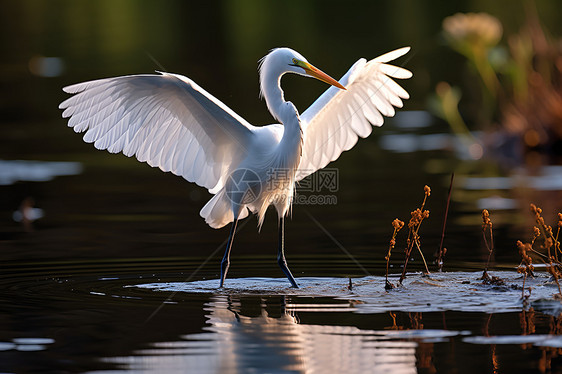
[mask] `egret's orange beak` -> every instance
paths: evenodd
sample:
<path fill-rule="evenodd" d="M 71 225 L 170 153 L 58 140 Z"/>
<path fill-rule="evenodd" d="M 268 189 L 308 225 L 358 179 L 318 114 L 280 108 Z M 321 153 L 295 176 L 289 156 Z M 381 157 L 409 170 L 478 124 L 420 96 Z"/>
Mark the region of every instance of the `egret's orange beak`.
<path fill-rule="evenodd" d="M 346 88 L 333 78 L 319 69 L 309 63 L 302 61 L 297 61 L 299 62 L 298 66 L 302 67 L 310 76 L 322 81 L 326 83 L 341 89 L 346 90 Z"/>

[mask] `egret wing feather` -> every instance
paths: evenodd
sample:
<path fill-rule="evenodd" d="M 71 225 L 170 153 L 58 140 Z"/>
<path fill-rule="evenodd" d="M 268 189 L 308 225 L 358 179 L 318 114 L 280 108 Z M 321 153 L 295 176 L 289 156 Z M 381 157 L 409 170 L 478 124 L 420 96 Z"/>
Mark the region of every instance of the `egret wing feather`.
<path fill-rule="evenodd" d="M 256 129 L 221 102 L 188 78 L 177 74 L 161 73 L 157 75 L 135 75 L 104 79 L 81 83 L 65 87 L 64 91 L 74 95 L 60 104 L 64 118 L 71 117 L 68 124 L 77 132 L 85 132 L 84 140 L 93 144 L 99 149 L 106 149 L 113 153 L 123 152 L 127 156 L 135 155 L 138 159 L 166 171 L 170 171 L 215 193 L 223 186 L 227 173 L 245 157 Z"/>
<path fill-rule="evenodd" d="M 296 177 L 297 181 L 324 167 L 330 162 L 336 160 L 343 151 L 351 149 L 356 143 L 359 137 L 367 137 L 372 131 L 372 126 L 381 126 L 383 122 L 383 116 L 390 117 L 396 113 L 394 107 L 403 107 L 402 99 L 409 99 L 409 94 L 392 79 L 406 79 L 412 76 L 411 72 L 403 68 L 385 64 L 407 53 L 410 48 L 406 47 L 385 54 L 368 62 L 364 59 L 359 59 L 339 81 L 347 89 L 344 91 L 332 86 L 328 89 L 300 116 L 303 133 L 303 144 L 302 157 Z"/>

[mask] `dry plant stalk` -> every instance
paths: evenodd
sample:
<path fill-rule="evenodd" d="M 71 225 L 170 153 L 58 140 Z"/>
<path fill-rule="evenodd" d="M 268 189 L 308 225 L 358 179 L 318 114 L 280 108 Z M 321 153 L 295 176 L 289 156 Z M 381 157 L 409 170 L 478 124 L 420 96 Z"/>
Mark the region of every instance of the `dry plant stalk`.
<path fill-rule="evenodd" d="M 553 237 L 552 227 L 546 224 L 544 219 L 542 216 L 542 209 L 538 207 L 534 204 L 530 204 L 530 209 L 535 215 L 535 221 L 537 222 L 539 231 L 539 237 L 542 233 L 544 240 L 543 246 L 547 251 L 547 259 L 554 259 L 551 253 L 551 249 L 553 245 L 554 235 Z"/>
<path fill-rule="evenodd" d="M 521 256 L 522 260 L 520 264 L 517 269 L 518 273 L 523 273 L 524 275 L 522 290 L 522 294 L 521 298 L 524 299 L 525 297 L 524 293 L 525 291 L 525 284 L 527 276 L 533 276 L 533 272 L 534 268 L 532 264 L 532 259 L 529 255 L 528 252 L 532 251 L 532 247 L 530 243 L 522 243 L 521 241 L 517 241 L 516 245 L 517 245 L 519 252 Z"/>
<path fill-rule="evenodd" d="M 411 218 L 408 224 L 409 231 L 407 241 L 407 246 L 405 250 L 405 260 L 402 273 L 398 282 L 401 284 L 405 277 L 408 261 L 414 246 L 416 246 L 421 256 L 425 266 L 427 275 L 429 272 L 426 261 L 421 250 L 420 242 L 419 229 L 423 220 L 429 217 L 429 210 L 423 210 L 427 199 L 431 194 L 431 190 L 429 186 L 425 185 L 424 188 L 424 198 L 421 207 L 411 212 Z"/>
<path fill-rule="evenodd" d="M 395 286 L 390 283 L 388 279 L 389 267 L 389 262 L 391 254 L 392 249 L 394 249 L 396 242 L 396 236 L 399 231 L 403 228 L 404 224 L 404 222 L 398 219 L 395 219 L 392 223 L 392 225 L 394 229 L 392 237 L 390 241 L 387 255 L 385 256 L 386 264 L 386 274 L 385 289 L 388 290 L 394 288 Z"/>
<path fill-rule="evenodd" d="M 483 222 L 482 225 L 482 229 L 483 237 L 486 248 L 489 252 L 487 262 L 481 279 L 485 281 L 490 281 L 490 277 L 487 272 L 489 267 L 490 260 L 493 252 L 494 247 L 493 240 L 493 231 L 492 227 L 493 225 L 491 220 L 490 215 L 488 210 L 484 209 L 482 212 L 482 218 Z M 489 236 L 489 241 L 488 241 L 486 233 L 488 230 Z"/>
<path fill-rule="evenodd" d="M 483 284 L 492 285 L 502 285 L 505 283 L 503 279 L 497 276 L 489 276 L 488 271 L 489 265 L 494 249 L 493 232 L 492 228 L 493 224 L 490 218 L 489 210 L 484 209 L 482 212 L 482 230 L 484 242 L 487 249 L 489 253 L 486 265 L 481 278 Z"/>
<path fill-rule="evenodd" d="M 452 189 L 454 177 L 454 172 L 451 175 L 450 185 L 448 190 L 448 194 L 446 206 L 443 223 L 441 238 L 440 245 L 438 250 L 434 256 L 436 258 L 435 262 L 437 265 L 439 273 L 443 271 L 443 259 L 448 249 L 443 247 L 446 225 L 448 214 L 450 203 Z"/>
<path fill-rule="evenodd" d="M 558 240 L 559 235 L 562 224 L 562 214 L 558 212 L 558 229 L 555 237 L 553 233 L 552 227 L 546 224 L 544 219 L 542 216 L 542 209 L 531 203 L 530 207 L 535 216 L 535 220 L 537 224 L 533 229 L 533 238 L 530 244 L 532 252 L 539 254 L 542 258 L 541 259 L 545 264 L 547 270 L 552 276 L 558 288 L 558 293 L 553 296 L 558 299 L 562 298 L 562 292 L 559 280 L 562 275 L 561 268 L 561 264 L 558 258 L 558 253 L 560 250 L 560 243 Z M 536 241 L 542 235 L 543 241 L 541 248 L 546 250 L 547 256 L 532 248 Z M 552 249 L 554 249 L 554 254 L 552 253 Z"/>
<path fill-rule="evenodd" d="M 558 255 L 559 253 L 562 254 L 562 250 L 560 248 L 560 242 L 558 241 L 558 237 L 560 233 L 560 229 L 562 226 L 562 213 L 558 213 L 558 230 L 556 230 L 556 238 L 554 238 L 554 253 L 556 254 L 556 258 L 558 261 Z"/>

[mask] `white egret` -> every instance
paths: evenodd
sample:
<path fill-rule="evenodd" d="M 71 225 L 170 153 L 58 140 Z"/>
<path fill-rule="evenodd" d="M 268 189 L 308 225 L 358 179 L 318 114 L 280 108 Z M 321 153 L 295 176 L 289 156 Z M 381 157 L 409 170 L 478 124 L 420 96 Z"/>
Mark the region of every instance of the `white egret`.
<path fill-rule="evenodd" d="M 394 107 L 402 107 L 402 101 L 410 95 L 391 78 L 407 79 L 413 75 L 408 70 L 386 63 L 408 53 L 409 46 L 385 54 L 370 61 L 360 58 L 338 82 L 312 65 L 300 54 L 288 48 L 273 49 L 260 62 L 259 70 L 261 94 L 274 118 L 281 123 L 256 127 L 249 123 L 190 79 L 181 75 L 161 72 L 157 75 L 131 75 L 85 82 L 65 87 L 64 91 L 74 95 L 60 104 L 64 118 L 70 117 L 68 125 L 78 133 L 85 132 L 84 140 L 112 153 L 122 152 L 127 156 L 135 155 L 139 161 L 175 174 L 208 189 L 213 196 L 200 213 L 210 227 L 219 228 L 233 222 L 221 266 L 220 287 L 223 287 L 230 262 L 230 254 L 238 220 L 248 217 L 249 212 L 257 214 L 260 227 L 268 206 L 275 206 L 279 219 L 278 263 L 294 288 L 298 286 L 287 265 L 284 253 L 284 219 L 290 209 L 296 183 L 339 157 L 342 152 L 354 147 L 359 137 L 367 137 L 375 126 L 383 125 L 383 116 L 394 116 Z M 279 80 L 286 72 L 315 78 L 332 85 L 301 115 L 290 101 L 285 101 Z"/>

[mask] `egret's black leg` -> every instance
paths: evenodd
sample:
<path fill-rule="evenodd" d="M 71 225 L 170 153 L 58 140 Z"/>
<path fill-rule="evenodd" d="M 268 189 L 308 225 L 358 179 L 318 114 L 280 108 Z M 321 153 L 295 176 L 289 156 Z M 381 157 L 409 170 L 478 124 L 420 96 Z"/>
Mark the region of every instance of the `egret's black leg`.
<path fill-rule="evenodd" d="M 294 288 L 299 288 L 292 274 L 287 265 L 284 253 L 284 219 L 282 216 L 279 223 L 279 238 L 278 255 L 277 259 L 278 263 L 282 270 L 289 280 Z"/>
<path fill-rule="evenodd" d="M 235 218 L 232 224 L 231 229 L 226 248 L 221 264 L 221 273 L 220 288 L 222 288 L 227 274 L 230 263 L 230 254 L 237 224 L 238 220 L 239 219 Z"/>

